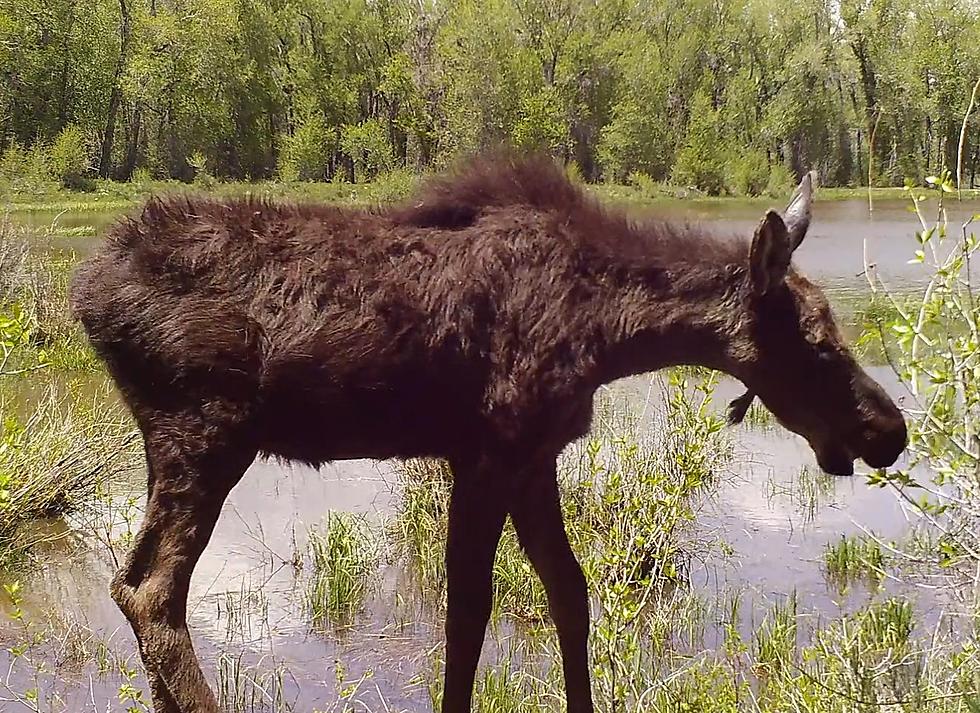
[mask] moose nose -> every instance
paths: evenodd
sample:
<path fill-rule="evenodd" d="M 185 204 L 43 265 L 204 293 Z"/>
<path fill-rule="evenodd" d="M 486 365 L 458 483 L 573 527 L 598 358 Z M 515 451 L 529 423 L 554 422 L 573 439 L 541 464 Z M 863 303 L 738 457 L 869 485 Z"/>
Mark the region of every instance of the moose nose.
<path fill-rule="evenodd" d="M 908 440 L 907 427 L 900 415 L 896 422 L 885 429 L 879 430 L 866 441 L 861 457 L 871 468 L 884 468 L 893 465 L 907 446 Z"/>

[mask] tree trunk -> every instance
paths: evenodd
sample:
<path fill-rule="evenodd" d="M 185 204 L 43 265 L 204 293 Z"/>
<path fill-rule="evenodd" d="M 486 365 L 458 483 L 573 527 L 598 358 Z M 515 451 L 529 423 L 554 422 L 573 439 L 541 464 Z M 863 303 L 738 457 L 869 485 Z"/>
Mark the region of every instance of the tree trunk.
<path fill-rule="evenodd" d="M 139 155 L 139 148 L 142 129 L 142 108 L 138 103 L 135 109 L 132 125 L 131 135 L 120 177 L 124 180 L 130 180 L 136 168 Z"/>
<path fill-rule="evenodd" d="M 121 101 L 121 93 L 120 80 L 126 64 L 131 35 L 130 20 L 130 12 L 125 0 L 119 0 L 121 14 L 120 29 L 120 51 L 114 74 L 113 86 L 110 96 L 107 112 L 106 127 L 102 143 L 99 169 L 99 173 L 102 178 L 107 178 L 111 170 L 112 156 L 116 119 Z M 139 129 L 138 125 L 135 132 L 138 140 Z"/>

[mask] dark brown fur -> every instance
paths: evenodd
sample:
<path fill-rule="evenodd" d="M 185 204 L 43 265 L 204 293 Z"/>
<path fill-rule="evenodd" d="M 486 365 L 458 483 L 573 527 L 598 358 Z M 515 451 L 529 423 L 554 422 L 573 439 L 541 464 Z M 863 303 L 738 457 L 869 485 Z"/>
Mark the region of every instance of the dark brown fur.
<path fill-rule="evenodd" d="M 819 290 L 789 268 L 788 229 L 776 213 L 767 214 L 752 246 L 743 240 L 720 241 L 663 223 L 638 224 L 590 199 L 547 158 L 473 161 L 461 171 L 433 182 L 403 205 L 373 211 L 237 199 L 170 198 L 150 200 L 140 214 L 116 224 L 99 253 L 80 268 L 71 289 L 73 309 L 111 372 L 144 434 L 150 476 L 148 513 L 130 559 L 113 584 L 113 593 L 136 630 L 159 713 L 216 710 L 197 664 L 183 618 L 188 580 L 226 496 L 257 452 L 316 464 L 335 459 L 443 456 L 456 471 L 447 557 L 449 584 L 445 712 L 466 712 L 489 607 L 489 571 L 503 519 L 509 514 L 545 586 L 562 640 L 570 711 L 592 711 L 585 646 L 589 619 L 583 578 L 565 539 L 554 482 L 554 458 L 568 442 L 588 431 L 596 387 L 622 376 L 686 362 L 721 369 L 741 379 L 836 467 L 858 455 L 892 461 L 904 445 L 904 425 L 895 408 L 848 355 Z M 823 406 L 800 403 L 806 398 L 829 399 Z"/>

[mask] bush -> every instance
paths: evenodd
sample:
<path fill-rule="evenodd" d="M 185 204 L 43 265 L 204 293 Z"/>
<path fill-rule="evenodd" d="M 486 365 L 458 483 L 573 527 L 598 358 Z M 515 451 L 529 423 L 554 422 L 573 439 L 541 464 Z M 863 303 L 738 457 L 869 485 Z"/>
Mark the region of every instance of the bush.
<path fill-rule="evenodd" d="M 354 171 L 353 182 L 361 182 L 375 178 L 378 174 L 391 169 L 394 164 L 394 153 L 384 128 L 375 118 L 357 124 L 344 126 L 341 133 L 340 143 L 341 149 L 353 162 Z"/>
<path fill-rule="evenodd" d="M 929 205 L 928 212 L 938 216 L 932 225 L 927 221 L 923 190 L 908 184 L 909 196 L 923 229 L 915 234 L 918 245 L 911 262 L 919 265 L 924 282 L 915 282 L 913 293 L 894 293 L 878 285 L 893 308 L 880 315 L 889 320 L 878 325 L 892 364 L 904 387 L 904 405 L 909 431 L 909 463 L 892 471 L 876 471 L 869 476 L 869 484 L 894 486 L 935 530 L 932 557 L 949 581 L 949 588 L 966 610 L 976 616 L 977 588 L 976 573 L 980 568 L 980 454 L 977 425 L 980 421 L 980 368 L 977 364 L 980 310 L 972 267 L 980 253 L 980 239 L 967 223 L 957 228 L 948 224 L 942 202 L 944 195 L 957 190 L 948 171 L 926 179 L 936 196 L 940 211 Z M 920 489 L 919 478 L 931 477 L 931 485 Z"/>
<path fill-rule="evenodd" d="M 641 171 L 632 171 L 629 175 L 627 180 L 628 184 L 636 188 L 643 197 L 652 198 L 659 194 L 659 190 L 657 182 L 649 175 Z"/>
<path fill-rule="evenodd" d="M 284 135 L 280 136 L 279 172 L 281 180 L 288 182 L 320 180 L 324 179 L 331 142 L 328 127 L 320 115 L 310 115 L 295 131 L 292 135 Z"/>
<path fill-rule="evenodd" d="M 729 192 L 735 195 L 744 196 L 759 196 L 766 190 L 770 176 L 770 169 L 766 154 L 761 150 L 750 148 L 746 148 L 731 156 L 728 162 L 726 184 Z"/>
<path fill-rule="evenodd" d="M 65 188 L 74 189 L 88 188 L 93 184 L 88 176 L 90 165 L 88 149 L 84 133 L 77 127 L 72 124 L 62 129 L 51 146 L 49 154 L 49 166 L 51 175 Z"/>
<path fill-rule="evenodd" d="M 0 159 L 0 189 L 14 193 L 35 193 L 44 192 L 53 188 L 49 156 L 43 145 L 39 143 L 28 149 L 14 141 L 4 151 Z"/>
<path fill-rule="evenodd" d="M 197 151 L 187 160 L 194 172 L 194 176 L 193 181 L 194 185 L 207 190 L 214 188 L 217 183 L 216 178 L 207 170 L 207 158 L 202 152 Z"/>
<path fill-rule="evenodd" d="M 543 90 L 524 97 L 519 110 L 519 116 L 512 130 L 511 135 L 514 145 L 522 149 L 533 151 L 557 151 L 567 139 L 568 135 L 567 125 L 563 117 L 563 110 L 557 94 L 552 90 Z"/>
<path fill-rule="evenodd" d="M 768 180 L 764 191 L 765 195 L 772 197 L 783 197 L 788 193 L 792 191 L 796 183 L 792 173 L 783 163 L 775 163 L 770 167 Z"/>
<path fill-rule="evenodd" d="M 719 120 L 718 111 L 712 107 L 710 98 L 705 90 L 699 90 L 693 101 L 685 144 L 678 154 L 673 173 L 674 182 L 682 185 L 695 187 L 711 195 L 719 195 L 725 187 L 725 167 L 727 163 L 719 130 Z"/>

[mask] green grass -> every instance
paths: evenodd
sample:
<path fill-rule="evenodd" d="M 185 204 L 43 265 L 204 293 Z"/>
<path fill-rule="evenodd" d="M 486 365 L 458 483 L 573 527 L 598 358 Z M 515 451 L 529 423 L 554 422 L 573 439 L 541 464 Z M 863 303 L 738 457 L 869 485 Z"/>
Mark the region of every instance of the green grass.
<path fill-rule="evenodd" d="M 797 599 L 795 592 L 786 602 L 774 604 L 756 632 L 753 641 L 753 647 L 755 666 L 754 674 L 764 680 L 788 669 L 794 662 L 794 657 L 798 647 L 797 640 L 797 618 L 798 612 Z"/>
<path fill-rule="evenodd" d="M 72 386 L 48 386 L 26 410 L 26 416 L 18 415 L 26 406 L 13 401 L 0 382 L 0 409 L 5 415 L 0 431 L 0 564 L 11 565 L 50 537 L 43 528 L 35 527 L 41 521 L 95 505 L 109 482 L 121 478 L 140 467 L 138 440 L 132 423 L 104 393 L 88 403 L 83 395 Z"/>
<path fill-rule="evenodd" d="M 839 540 L 826 546 L 824 553 L 824 564 L 828 580 L 842 592 L 851 584 L 862 580 L 874 588 L 881 582 L 885 572 L 885 561 L 880 545 L 874 540 L 866 536 L 852 537 L 842 536 Z"/>
<path fill-rule="evenodd" d="M 362 517 L 347 513 L 330 513 L 322 530 L 310 530 L 308 549 L 312 565 L 312 571 L 305 595 L 306 611 L 314 629 L 323 629 L 332 624 L 347 624 L 361 608 L 373 577 L 377 571 L 379 560 L 375 541 L 367 521 Z"/>
<path fill-rule="evenodd" d="M 93 181 L 91 191 L 70 191 L 46 184 L 28 192 L 0 194 L 0 204 L 12 213 L 68 213 L 121 211 L 130 208 L 152 194 L 207 192 L 220 196 L 251 194 L 271 198 L 348 203 L 366 205 L 383 203 L 406 197 L 424 176 L 397 169 L 368 183 L 324 182 L 285 182 L 270 180 L 253 182 L 217 181 L 198 184 L 187 184 L 176 181 L 119 182 L 104 180 Z M 782 196 L 737 197 L 727 196 L 709 197 L 680 186 L 652 182 L 644 186 L 619 184 L 586 184 L 587 188 L 603 200 L 637 205 L 680 200 L 692 203 L 714 204 L 735 201 L 763 206 L 771 204 Z M 818 201 L 867 200 L 868 190 L 862 187 L 820 187 L 817 196 Z M 900 200 L 908 198 L 904 188 L 872 188 L 873 200 Z M 964 200 L 980 200 L 980 189 L 963 190 Z"/>
<path fill-rule="evenodd" d="M 750 405 L 742 422 L 750 427 L 762 430 L 769 430 L 778 426 L 778 423 L 773 415 L 757 397 Z"/>
<path fill-rule="evenodd" d="M 452 483 L 452 471 L 447 461 L 436 459 L 409 459 L 398 464 L 397 471 L 399 498 L 389 535 L 395 544 L 396 553 L 403 557 L 409 573 L 415 578 L 418 587 L 431 592 L 443 592 L 445 587 L 445 569 L 444 550 L 447 532 L 449 502 Z"/>
<path fill-rule="evenodd" d="M 243 653 L 231 654 L 222 651 L 217 660 L 217 679 L 216 692 L 220 709 L 229 713 L 291 713 L 294 709 L 293 701 L 287 696 L 285 682 L 290 673 L 280 664 L 275 664 L 269 669 L 265 664 L 264 659 L 255 664 L 246 664 Z"/>

